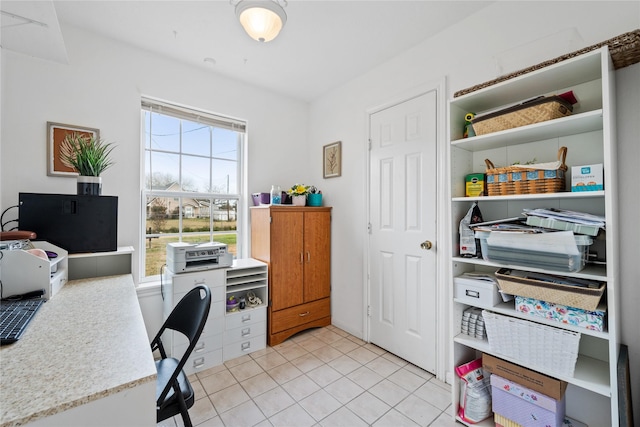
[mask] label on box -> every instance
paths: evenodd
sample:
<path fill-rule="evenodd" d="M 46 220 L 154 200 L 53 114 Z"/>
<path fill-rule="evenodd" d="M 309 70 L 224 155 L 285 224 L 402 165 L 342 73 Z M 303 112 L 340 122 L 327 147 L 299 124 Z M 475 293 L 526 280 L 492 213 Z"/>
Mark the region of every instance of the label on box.
<path fill-rule="evenodd" d="M 476 197 L 480 196 L 484 194 L 484 173 L 477 173 L 475 174 L 470 174 L 465 177 L 465 197 Z"/>
<path fill-rule="evenodd" d="M 603 174 L 603 164 L 591 164 L 593 165 L 572 166 L 572 173 L 571 188 L 572 192 L 591 191 L 599 191 L 604 189 Z"/>

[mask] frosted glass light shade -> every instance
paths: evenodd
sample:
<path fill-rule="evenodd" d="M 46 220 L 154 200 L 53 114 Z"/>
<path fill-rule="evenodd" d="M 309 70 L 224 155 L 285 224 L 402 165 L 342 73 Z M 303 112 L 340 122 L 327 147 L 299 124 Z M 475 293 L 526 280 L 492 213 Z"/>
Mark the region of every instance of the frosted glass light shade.
<path fill-rule="evenodd" d="M 249 36 L 255 40 L 262 42 L 268 42 L 274 39 L 279 33 L 286 22 L 286 15 L 283 8 L 277 3 L 271 0 L 253 1 L 242 0 L 236 6 L 236 14 L 241 24 Z"/>

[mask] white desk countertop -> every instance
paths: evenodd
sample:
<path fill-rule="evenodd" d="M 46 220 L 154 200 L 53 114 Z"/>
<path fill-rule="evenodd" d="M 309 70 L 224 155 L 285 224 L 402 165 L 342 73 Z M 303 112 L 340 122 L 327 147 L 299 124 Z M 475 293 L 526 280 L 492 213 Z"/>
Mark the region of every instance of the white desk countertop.
<path fill-rule="evenodd" d="M 132 278 L 129 274 L 71 281 L 57 294 L 42 306 L 20 340 L 13 344 L 0 347 L 0 426 L 5 427 L 21 425 L 47 417 L 155 380 L 156 376 L 155 366 Z"/>

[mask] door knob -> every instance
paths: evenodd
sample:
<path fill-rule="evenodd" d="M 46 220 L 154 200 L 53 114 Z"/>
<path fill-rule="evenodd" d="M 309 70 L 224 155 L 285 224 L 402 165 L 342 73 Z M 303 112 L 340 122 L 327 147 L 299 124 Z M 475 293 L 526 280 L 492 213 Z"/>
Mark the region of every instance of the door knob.
<path fill-rule="evenodd" d="M 420 244 L 421 249 L 426 250 L 430 250 L 432 247 L 433 246 L 431 241 L 427 240 Z"/>

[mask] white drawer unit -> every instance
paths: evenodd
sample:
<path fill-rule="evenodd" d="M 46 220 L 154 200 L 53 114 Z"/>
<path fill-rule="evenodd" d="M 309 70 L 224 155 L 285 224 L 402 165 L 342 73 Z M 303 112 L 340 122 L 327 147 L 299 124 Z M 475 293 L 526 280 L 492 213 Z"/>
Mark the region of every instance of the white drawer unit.
<path fill-rule="evenodd" d="M 198 285 L 203 284 L 208 286 L 211 291 L 212 301 L 207 322 L 195 347 L 184 368 L 185 373 L 189 375 L 221 364 L 223 341 L 225 305 L 225 272 L 221 270 L 211 270 L 177 274 L 168 269 L 163 279 L 164 315 L 165 320 L 173 308 L 189 290 Z M 169 331 L 163 336 L 163 341 L 166 351 L 174 357 L 180 357 L 188 345 L 186 337 L 180 333 Z"/>
<path fill-rule="evenodd" d="M 225 324 L 223 359 L 226 361 L 252 352 L 266 348 L 266 317 L 268 272 L 266 264 L 256 260 L 251 259 L 247 260 L 239 260 L 234 264 L 234 268 L 226 270 L 226 289 L 227 299 L 232 296 L 239 300 L 244 297 L 246 308 L 226 313 Z"/>
<path fill-rule="evenodd" d="M 199 372 L 221 364 L 225 361 L 266 347 L 267 264 L 251 259 L 235 260 L 232 267 L 177 274 L 167 269 L 163 278 L 164 318 L 166 319 L 173 308 L 187 292 L 197 285 L 204 284 L 211 289 L 212 301 L 208 319 L 201 336 L 196 345 L 184 368 L 187 375 Z M 186 337 L 179 333 L 167 332 L 163 339 L 167 352 L 174 357 L 180 357 L 188 345 Z M 226 301 L 231 294 L 237 298 L 243 297 L 248 301 L 248 296 L 257 297 L 250 299 L 254 302 L 259 301 L 258 305 L 247 304 L 244 309 L 226 313 Z"/>

